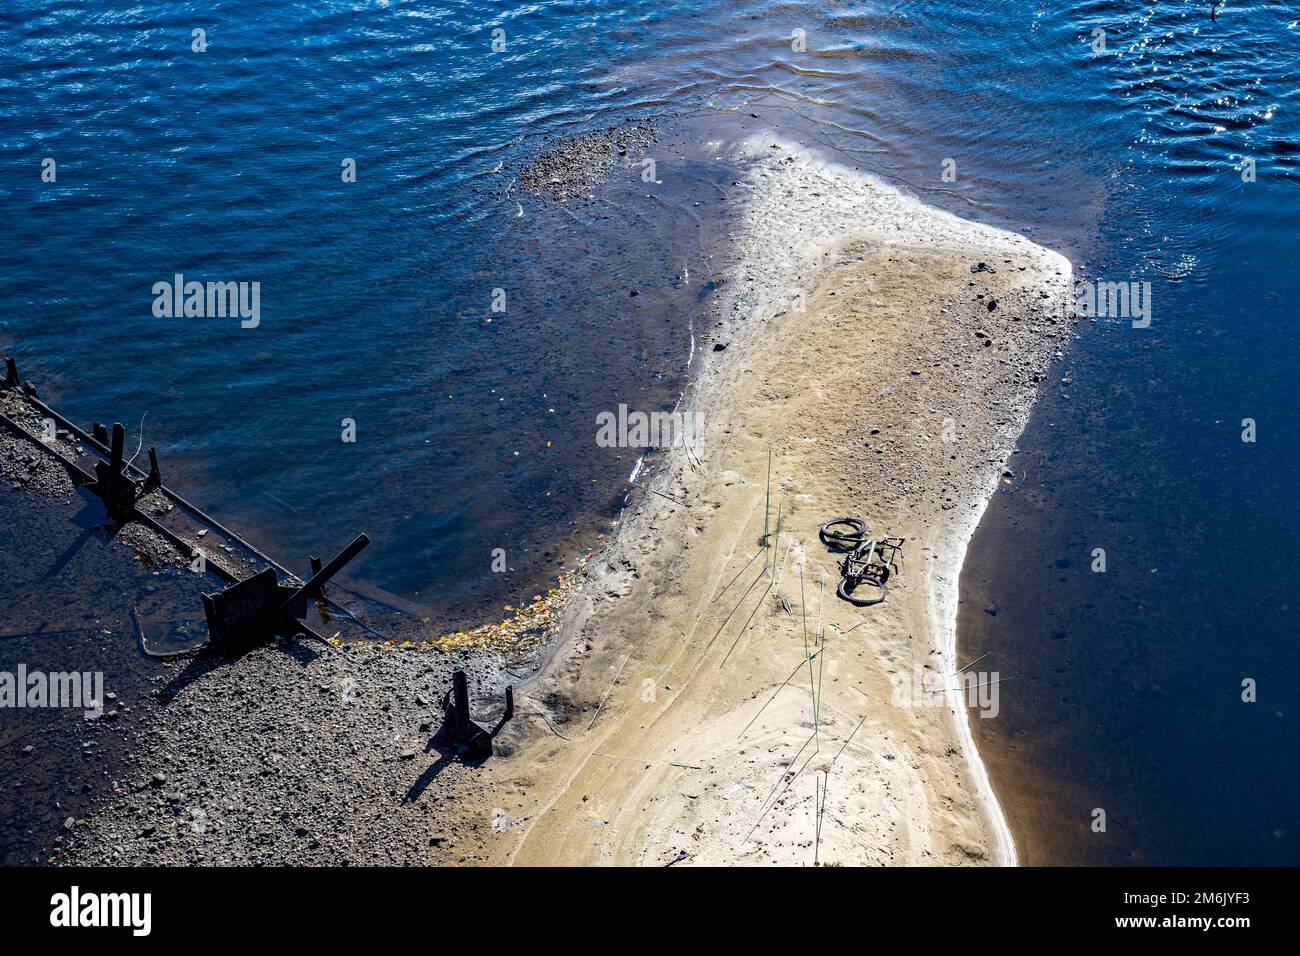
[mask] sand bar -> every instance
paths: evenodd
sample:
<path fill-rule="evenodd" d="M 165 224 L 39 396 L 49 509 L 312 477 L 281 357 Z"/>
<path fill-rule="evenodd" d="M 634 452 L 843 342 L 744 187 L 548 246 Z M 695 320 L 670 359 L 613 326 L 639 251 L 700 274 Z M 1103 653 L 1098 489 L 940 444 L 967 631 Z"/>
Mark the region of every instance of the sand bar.
<path fill-rule="evenodd" d="M 1014 864 L 1015 848 L 954 693 L 956 587 L 965 547 L 1027 419 L 1037 388 L 1068 336 L 1069 261 L 1015 234 L 962 220 L 793 143 L 762 134 L 739 143 L 730 157 L 743 169 L 739 267 L 723 278 L 722 323 L 700 353 L 697 375 L 684 401 L 699 425 L 696 442 L 661 463 L 653 487 L 567 606 L 555 654 L 544 674 L 523 690 L 534 714 L 529 738 L 511 759 L 489 766 L 501 820 L 488 859 L 525 864 L 872 864 Z M 861 610 L 835 598 L 838 558 L 817 541 L 818 524 L 841 513 L 862 516 L 877 533 L 907 537 L 904 561 L 884 604 Z"/>

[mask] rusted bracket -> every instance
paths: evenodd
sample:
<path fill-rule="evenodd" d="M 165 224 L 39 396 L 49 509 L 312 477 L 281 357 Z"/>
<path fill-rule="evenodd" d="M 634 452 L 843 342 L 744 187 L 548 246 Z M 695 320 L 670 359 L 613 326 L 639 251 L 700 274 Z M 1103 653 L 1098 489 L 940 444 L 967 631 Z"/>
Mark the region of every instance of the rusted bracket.
<path fill-rule="evenodd" d="M 267 568 L 214 594 L 203 594 L 203 601 L 210 640 L 208 648 L 219 653 L 236 654 L 272 639 L 277 635 L 290 636 L 300 634 L 326 640 L 302 619 L 306 616 L 308 600 L 321 593 L 324 584 L 371 542 L 364 532 L 301 585 L 280 582 L 274 568 Z"/>
<path fill-rule="evenodd" d="M 513 686 L 505 687 L 505 708 L 501 720 L 493 730 L 489 731 L 471 720 L 467 676 L 463 669 L 453 672 L 453 688 L 444 696 L 443 704 L 446 721 L 442 733 L 449 736 L 462 758 L 473 761 L 483 760 L 493 755 L 493 739 L 500 730 L 514 715 Z"/>

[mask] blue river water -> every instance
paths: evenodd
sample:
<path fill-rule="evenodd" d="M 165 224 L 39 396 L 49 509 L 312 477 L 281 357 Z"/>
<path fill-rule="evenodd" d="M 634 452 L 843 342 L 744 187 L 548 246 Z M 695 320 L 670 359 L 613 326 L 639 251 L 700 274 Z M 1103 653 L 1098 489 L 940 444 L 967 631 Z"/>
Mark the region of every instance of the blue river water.
<path fill-rule="evenodd" d="M 1150 327 L 1112 316 L 1085 323 L 1025 434 L 1014 481 L 996 496 L 969 553 L 960 630 L 964 657 L 985 653 L 1008 675 L 1000 720 L 976 722 L 976 736 L 1028 862 L 1299 863 L 1300 665 L 1295 651 L 1297 483 L 1297 226 L 1300 222 L 1300 9 L 1278 3 L 1139 2 L 831 3 L 396 2 L 184 3 L 11 0 L 0 12 L 0 343 L 64 412 L 79 420 L 120 420 L 160 449 L 168 481 L 294 567 L 366 530 L 376 542 L 352 576 L 420 604 L 439 625 L 473 624 L 544 587 L 616 514 L 635 462 L 593 447 L 593 416 L 622 402 L 668 408 L 687 373 L 699 282 L 726 258 L 714 187 L 726 173 L 700 163 L 700 131 L 744 121 L 782 130 L 902 183 L 956 213 L 1016 229 L 1071 256 L 1086 279 L 1151 282 Z M 684 161 L 685 185 L 652 200 L 625 174 L 584 205 L 535 202 L 517 187 L 527 161 L 570 135 L 652 120 Z M 260 283 L 260 321 L 155 316 L 153 286 L 174 277 Z M 491 570 L 496 547 L 508 552 L 511 574 Z M 1258 681 L 1258 702 L 1241 702 L 1244 679 Z M 496 288 L 510 294 L 504 314 L 489 311 Z M 1107 551 L 1107 572 L 1091 571 L 1095 548 Z M 1107 831 L 1092 830 L 1095 808 L 1107 809 Z"/>

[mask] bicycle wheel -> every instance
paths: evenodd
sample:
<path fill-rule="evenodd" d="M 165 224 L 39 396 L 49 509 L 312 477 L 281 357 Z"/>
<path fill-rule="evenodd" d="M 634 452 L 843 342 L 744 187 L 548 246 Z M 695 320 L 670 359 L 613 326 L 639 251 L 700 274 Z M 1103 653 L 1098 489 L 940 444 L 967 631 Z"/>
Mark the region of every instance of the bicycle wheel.
<path fill-rule="evenodd" d="M 842 578 L 837 588 L 837 596 L 857 607 L 867 607 L 881 603 L 885 599 L 886 587 L 884 582 L 877 586 L 878 590 L 877 596 L 869 598 L 858 598 L 853 596 L 848 580 Z"/>
<path fill-rule="evenodd" d="M 846 516 L 828 521 L 819 527 L 819 537 L 822 543 L 833 550 L 850 551 L 860 545 L 869 527 L 865 520 Z M 848 527 L 851 531 L 841 531 L 831 530 L 839 526 Z"/>

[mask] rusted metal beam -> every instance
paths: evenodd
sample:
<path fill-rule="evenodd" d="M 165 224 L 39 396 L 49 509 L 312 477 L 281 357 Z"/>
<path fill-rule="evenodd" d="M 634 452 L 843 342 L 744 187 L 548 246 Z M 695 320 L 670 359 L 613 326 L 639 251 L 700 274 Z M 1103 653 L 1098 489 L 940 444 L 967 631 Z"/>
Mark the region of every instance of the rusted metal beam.
<path fill-rule="evenodd" d="M 286 607 L 295 601 L 302 600 L 319 593 L 325 583 L 354 558 L 371 542 L 367 534 L 361 533 L 320 570 L 314 572 L 308 581 L 296 590 L 289 600 L 285 602 Z"/>
<path fill-rule="evenodd" d="M 203 567 L 231 585 L 218 593 L 202 595 L 213 649 L 234 650 L 278 635 L 302 634 L 326 640 L 305 622 L 307 599 L 315 596 L 372 634 L 383 636 L 345 609 L 324 597 L 324 585 L 371 542 L 367 535 L 361 534 L 323 567 L 318 558 L 311 559 L 312 573 L 306 583 L 298 583 L 294 574 L 163 484 L 156 449 L 150 448 L 148 474 L 125 459 L 125 428 L 116 422 L 111 431 L 95 422 L 90 436 L 35 396 L 31 383 L 22 383 L 13 358 L 6 358 L 5 390 L 15 389 L 31 409 L 101 456 L 94 464 L 94 473 L 87 471 L 57 443 L 50 443 L 0 412 L 0 423 L 35 444 L 62 463 L 76 483 L 88 486 L 100 497 L 110 515 L 120 522 L 137 521 L 166 539 L 186 557 L 201 554 L 197 546 L 137 507 L 138 497 L 156 490 L 204 527 L 216 532 L 268 567 L 243 578 L 218 562 L 206 562 Z"/>

